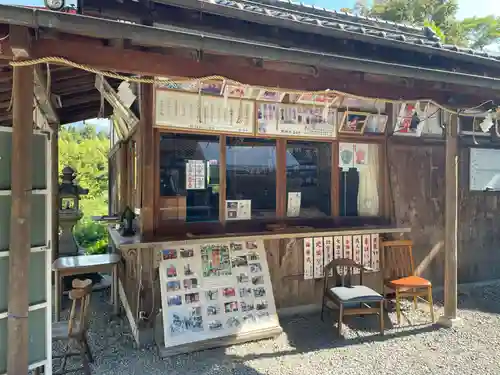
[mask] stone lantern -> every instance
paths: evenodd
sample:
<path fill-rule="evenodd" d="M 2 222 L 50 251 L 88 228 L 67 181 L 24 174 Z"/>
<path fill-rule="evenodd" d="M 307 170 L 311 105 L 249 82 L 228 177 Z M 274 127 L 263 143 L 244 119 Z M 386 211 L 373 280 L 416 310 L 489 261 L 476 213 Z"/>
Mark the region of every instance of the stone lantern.
<path fill-rule="evenodd" d="M 78 254 L 78 246 L 73 235 L 73 229 L 79 220 L 83 217 L 83 213 L 79 210 L 79 204 L 80 196 L 88 194 L 88 189 L 84 189 L 75 183 L 76 173 L 71 167 L 67 166 L 62 170 L 61 181 L 59 185 L 59 224 L 61 232 L 60 231 L 59 248 L 59 256 L 73 256 Z"/>

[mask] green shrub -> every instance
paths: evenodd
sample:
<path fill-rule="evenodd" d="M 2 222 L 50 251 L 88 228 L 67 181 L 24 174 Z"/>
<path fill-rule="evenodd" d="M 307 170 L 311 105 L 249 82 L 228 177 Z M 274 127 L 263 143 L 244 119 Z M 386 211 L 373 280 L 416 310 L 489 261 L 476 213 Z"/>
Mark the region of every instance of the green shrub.
<path fill-rule="evenodd" d="M 87 254 L 102 254 L 107 252 L 108 242 L 108 237 L 106 225 L 92 221 L 92 220 L 84 218 L 74 227 L 74 236 L 77 243 L 80 247 L 84 248 Z"/>

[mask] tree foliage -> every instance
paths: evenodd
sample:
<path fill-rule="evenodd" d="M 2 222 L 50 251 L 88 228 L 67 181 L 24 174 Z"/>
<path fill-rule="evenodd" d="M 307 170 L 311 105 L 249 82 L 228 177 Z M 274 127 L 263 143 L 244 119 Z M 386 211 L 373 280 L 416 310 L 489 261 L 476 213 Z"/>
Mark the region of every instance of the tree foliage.
<path fill-rule="evenodd" d="M 77 128 L 73 126 L 69 126 L 63 127 L 59 134 L 59 171 L 66 166 L 71 166 L 77 173 L 77 180 L 80 186 L 89 189 L 88 195 L 83 197 L 83 201 L 105 199 L 107 202 L 108 176 L 108 160 L 107 155 L 109 148 L 109 140 L 107 134 L 100 132 L 96 132 L 96 128 L 91 124 L 87 123 L 81 128 Z"/>
<path fill-rule="evenodd" d="M 390 21 L 406 23 L 413 25 L 424 25 L 429 27 L 443 42 L 478 49 L 491 45 L 500 44 L 500 18 L 492 15 L 484 17 L 474 17 L 458 20 L 456 16 L 459 8 L 457 0 L 381 0 L 370 7 L 365 0 L 358 0 L 352 12 L 363 15 L 376 17 Z"/>
<path fill-rule="evenodd" d="M 106 133 L 96 131 L 96 127 L 90 123 L 85 123 L 83 127 L 67 126 L 62 127 L 59 133 L 59 172 L 66 166 L 71 166 L 77 173 L 77 182 L 81 187 L 89 189 L 88 195 L 81 197 L 80 205 L 85 217 L 75 226 L 74 235 L 79 245 L 86 249 L 87 253 L 102 253 L 107 251 L 107 236 L 106 229 L 103 225 L 93 222 L 90 217 L 96 215 L 106 215 L 108 210 L 108 163 L 109 139 Z"/>

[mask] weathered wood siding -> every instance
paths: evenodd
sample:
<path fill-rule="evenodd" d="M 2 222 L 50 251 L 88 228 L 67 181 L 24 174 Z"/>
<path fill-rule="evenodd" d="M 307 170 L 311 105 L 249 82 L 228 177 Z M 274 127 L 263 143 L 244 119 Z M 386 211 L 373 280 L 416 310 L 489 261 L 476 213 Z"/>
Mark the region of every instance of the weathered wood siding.
<path fill-rule="evenodd" d="M 427 144 L 411 145 L 392 141 L 389 146 L 389 159 L 391 190 L 394 204 L 393 211 L 394 221 L 401 226 L 408 226 L 412 228 L 410 237 L 415 243 L 414 255 L 416 266 L 422 261 L 436 243 L 444 239 L 445 165 L 445 144 L 425 145 Z M 469 192 L 469 149 L 461 146 L 460 155 L 459 180 L 459 206 L 458 273 L 459 283 L 487 280 L 500 277 L 500 208 L 500 193 Z M 430 278 L 436 286 L 444 283 L 444 254 L 441 252 L 425 271 L 424 276 Z"/>

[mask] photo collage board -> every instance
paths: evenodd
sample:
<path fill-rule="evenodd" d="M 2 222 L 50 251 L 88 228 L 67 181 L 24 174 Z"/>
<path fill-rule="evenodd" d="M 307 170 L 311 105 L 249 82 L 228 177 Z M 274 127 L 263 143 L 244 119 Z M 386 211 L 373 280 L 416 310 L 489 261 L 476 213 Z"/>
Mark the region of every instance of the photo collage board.
<path fill-rule="evenodd" d="M 165 342 L 166 348 L 243 333 L 249 333 L 279 326 L 263 241 L 233 241 L 179 246 L 161 250 L 162 256 L 160 275 Z"/>

